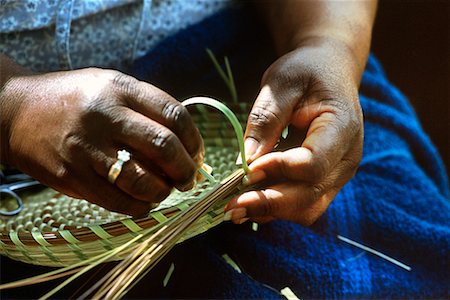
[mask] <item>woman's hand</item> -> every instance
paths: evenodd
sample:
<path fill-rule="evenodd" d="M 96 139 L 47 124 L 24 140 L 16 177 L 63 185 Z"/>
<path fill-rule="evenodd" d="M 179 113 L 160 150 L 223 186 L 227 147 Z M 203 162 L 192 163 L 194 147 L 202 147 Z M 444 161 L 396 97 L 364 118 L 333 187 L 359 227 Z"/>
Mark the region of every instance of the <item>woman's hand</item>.
<path fill-rule="evenodd" d="M 136 216 L 145 214 L 154 202 L 159 202 L 167 196 L 173 187 L 182 190 L 193 188 L 196 171 L 203 159 L 203 145 L 201 137 L 185 108 L 177 101 L 156 87 L 115 71 L 90 68 L 81 70 L 11 78 L 4 87 L 0 95 L 2 106 L 2 160 L 61 192 L 75 197 L 87 199 L 108 209 Z M 131 160 L 123 164 L 123 168 L 114 185 L 107 181 L 108 171 L 117 159 L 117 150 L 125 149 L 132 153 Z"/>
<path fill-rule="evenodd" d="M 232 210 L 226 215 L 236 223 L 241 223 L 249 218 L 258 222 L 264 222 L 276 219 L 285 219 L 309 226 L 324 212 L 343 185 L 354 175 L 362 155 L 363 131 L 362 113 L 358 98 L 358 79 L 354 71 L 357 67 L 352 52 L 345 44 L 337 40 L 319 38 L 307 42 L 297 49 L 283 56 L 273 63 L 263 76 L 262 87 L 249 116 L 246 132 L 246 151 L 250 156 L 250 170 L 247 183 L 251 185 L 258 182 L 269 182 L 262 189 L 245 193 L 229 202 L 226 210 Z M 296 146 L 286 151 L 272 152 L 277 143 L 284 128 L 289 125 L 304 134 L 297 136 Z"/>
<path fill-rule="evenodd" d="M 354 175 L 362 155 L 363 129 L 362 114 L 358 99 L 358 87 L 369 52 L 371 35 L 377 4 L 376 0 L 338 2 L 332 0 L 316 1 L 281 0 L 256 3 L 254 7 L 260 11 L 268 26 L 280 57 L 266 72 L 262 80 L 262 87 L 249 117 L 246 133 L 246 150 L 250 155 L 251 162 L 247 183 L 251 185 L 258 182 L 262 189 L 246 193 L 232 200 L 226 208 L 227 216 L 237 223 L 243 223 L 248 217 L 259 223 L 279 218 L 309 225 L 321 216 L 343 185 Z M 301 132 L 293 148 L 283 152 L 270 153 L 279 139 L 282 131 L 287 125 Z"/>

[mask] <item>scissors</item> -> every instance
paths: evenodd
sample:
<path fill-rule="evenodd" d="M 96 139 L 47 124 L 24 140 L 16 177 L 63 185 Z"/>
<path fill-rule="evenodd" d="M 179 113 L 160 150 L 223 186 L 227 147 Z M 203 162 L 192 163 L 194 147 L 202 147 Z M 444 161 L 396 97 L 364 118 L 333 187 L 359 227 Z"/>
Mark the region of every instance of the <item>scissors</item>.
<path fill-rule="evenodd" d="M 17 214 L 21 211 L 23 207 L 23 203 L 22 199 L 18 194 L 18 192 L 28 189 L 32 187 L 41 185 L 40 182 L 25 174 L 19 173 L 21 174 L 5 175 L 0 170 L 0 175 L 2 184 L 0 186 L 0 200 L 11 198 L 15 199 L 17 204 L 17 208 L 11 211 L 0 211 L 0 216 L 12 216 Z"/>

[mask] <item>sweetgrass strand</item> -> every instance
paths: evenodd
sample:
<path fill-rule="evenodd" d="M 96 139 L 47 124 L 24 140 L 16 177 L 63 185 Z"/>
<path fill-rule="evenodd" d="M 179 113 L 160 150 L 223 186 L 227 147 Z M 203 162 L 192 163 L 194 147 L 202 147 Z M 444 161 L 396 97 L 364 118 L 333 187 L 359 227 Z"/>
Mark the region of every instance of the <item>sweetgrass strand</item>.
<path fill-rule="evenodd" d="M 83 269 L 83 267 L 78 267 L 78 268 L 62 271 L 59 269 L 55 271 L 58 271 L 51 274 L 47 273 L 43 274 L 17 281 L 8 283 L 1 285 L 0 291 L 1 290 L 12 288 L 16 288 L 33 284 L 36 284 L 49 281 L 63 277 L 65 277 L 75 273 Z"/>
<path fill-rule="evenodd" d="M 120 263 L 111 270 L 104 276 L 80 296 L 79 295 L 78 299 L 82 299 L 93 298 L 90 295 L 94 293 L 101 285 L 109 285 L 115 278 L 117 274 L 116 270 L 122 266 L 126 264 L 127 260 L 130 257 L 125 257 Z M 133 252 L 132 252 L 128 255 L 134 255 L 135 251 L 137 251 L 142 248 L 145 248 L 147 245 L 147 239 L 146 241 L 142 241 L 140 245 L 134 248 Z"/>
<path fill-rule="evenodd" d="M 208 48 L 207 47 L 206 51 L 213 64 L 217 71 L 224 81 L 228 84 L 228 78 L 227 76 L 221 67 L 212 51 Z"/>
<path fill-rule="evenodd" d="M 144 230 L 138 235 L 124 244 L 120 246 L 84 261 L 78 263 L 64 268 L 40 275 L 35 277 L 42 277 L 47 276 L 52 273 L 61 272 L 62 270 L 71 269 L 84 263 L 84 266 L 78 269 L 79 271 L 70 278 L 65 281 L 42 297 L 39 299 L 45 299 L 51 296 L 65 286 L 70 283 L 79 276 L 91 269 L 107 261 L 112 257 L 119 254 L 123 255 L 126 253 L 132 252 L 132 250 L 137 248 L 143 244 L 135 245 L 131 245 L 135 242 L 137 242 L 154 231 L 161 228 L 171 220 L 169 219 L 157 225 L 150 228 Z M 26 285 L 37 283 L 39 282 L 32 282 Z"/>
<path fill-rule="evenodd" d="M 141 234 L 132 239 L 126 243 L 118 247 L 113 250 L 109 251 L 109 253 L 96 261 L 96 262 L 89 265 L 85 267 L 80 271 L 76 273 L 59 285 L 38 299 L 47 299 L 54 294 L 77 278 L 91 269 L 106 261 L 113 256 L 118 254 L 123 250 L 124 250 L 133 243 L 138 240 L 142 238 L 144 236 Z"/>
<path fill-rule="evenodd" d="M 236 91 L 235 83 L 228 57 L 226 55 L 224 58 L 224 62 L 225 66 L 226 74 L 225 73 L 220 65 L 217 60 L 213 52 L 208 48 L 207 47 L 206 51 L 212 62 L 217 71 L 224 81 L 228 88 L 231 95 L 232 101 L 233 103 L 237 104 L 238 102 L 237 89 Z M 281 135 L 283 139 L 286 139 L 288 135 L 289 129 L 287 125 L 282 132 Z M 204 112 L 202 108 L 200 106 L 199 109 L 202 112 Z"/>
<path fill-rule="evenodd" d="M 238 103 L 237 91 L 236 90 L 234 79 L 231 69 L 230 63 L 229 62 L 228 57 L 225 56 L 224 58 L 226 70 L 228 75 L 229 83 L 228 85 L 231 96 L 234 103 Z"/>
<path fill-rule="evenodd" d="M 11 282 L 3 284 L 0 284 L 0 291 L 5 289 L 21 287 L 49 281 L 62 277 L 70 275 L 74 273 L 74 269 L 80 271 L 87 267 L 91 267 L 91 263 L 96 266 L 100 264 L 99 261 L 104 261 L 103 258 L 106 257 L 110 258 L 117 254 L 117 248 L 121 248 L 122 249 L 123 245 L 120 246 L 110 250 L 94 256 L 86 260 L 81 261 L 62 268 L 61 268 L 45 273 L 31 277 Z M 160 228 L 171 219 L 165 221 L 143 231 L 142 234 L 146 235 Z M 121 254 L 130 250 L 130 248 L 124 250 Z"/>
<path fill-rule="evenodd" d="M 123 281 L 125 273 L 130 273 L 135 277 L 141 274 L 135 270 L 132 271 L 134 264 L 134 266 L 146 256 L 146 253 L 150 252 L 159 246 L 163 241 L 158 239 L 157 243 L 150 244 L 151 242 L 155 242 L 159 235 L 165 231 L 166 236 L 170 233 L 166 232 L 169 223 L 172 224 L 181 216 L 179 215 L 164 222 L 168 224 L 164 226 L 154 234 L 145 239 L 136 249 L 125 258 L 101 280 L 101 287 L 94 296 L 90 296 L 94 299 L 100 299 L 104 297 L 109 298 L 120 298 L 120 296 L 123 292 L 121 288 L 116 285 L 120 283 L 124 289 L 136 282 L 131 280 L 130 276 L 127 277 L 127 282 Z M 95 287 L 91 288 L 88 293 L 83 295 L 87 296 L 97 288 L 98 284 L 96 284 Z M 110 295 L 111 292 L 116 294 L 114 296 Z M 152 262 L 147 259 L 148 264 Z M 179 214 L 183 214 L 186 212 L 182 212 Z M 162 239 L 166 238 L 164 235 Z"/>
<path fill-rule="evenodd" d="M 182 105 L 186 106 L 190 105 L 199 104 L 207 105 L 217 109 L 223 113 L 227 117 L 234 129 L 238 142 L 240 153 L 242 160 L 242 165 L 246 174 L 248 171 L 248 165 L 246 160 L 243 134 L 243 130 L 239 121 L 234 113 L 225 105 L 219 101 L 212 98 L 206 97 L 192 97 L 182 102 Z"/>
<path fill-rule="evenodd" d="M 99 291 L 91 298 L 96 299 L 100 299 L 104 298 L 113 299 L 119 299 L 140 279 L 164 257 L 176 243 L 182 234 L 211 207 L 219 200 L 227 196 L 241 181 L 244 174 L 243 169 L 239 169 L 227 178 L 223 180 L 216 186 L 215 190 L 210 191 L 204 198 L 193 205 L 176 217 L 171 219 L 167 225 L 146 240 L 142 242 L 145 246 L 138 249 L 117 266 L 111 275 L 107 283 L 103 284 Z M 147 245 L 151 247 L 145 250 Z"/>
<path fill-rule="evenodd" d="M 78 268 L 77 270 L 83 269 L 85 267 L 90 263 L 94 263 L 100 260 L 104 257 L 109 255 L 109 254 L 116 249 L 111 250 L 95 256 L 83 261 L 58 269 L 42 274 L 16 281 L 7 283 L 0 285 L 0 290 L 30 285 L 48 281 L 62 277 L 64 276 L 60 274 L 65 274 L 65 276 L 72 274 L 72 270 Z"/>
<path fill-rule="evenodd" d="M 237 93 L 230 65 L 227 57 L 224 58 L 226 71 L 227 71 L 227 75 L 224 71 L 218 62 L 215 56 L 212 51 L 208 48 L 207 47 L 206 51 L 214 66 L 217 71 L 224 81 L 228 88 L 230 92 L 232 98 L 232 102 L 234 103 L 238 103 Z"/>
<path fill-rule="evenodd" d="M 198 170 L 200 174 L 206 178 L 209 182 L 213 184 L 216 183 L 216 179 L 210 174 L 205 170 L 203 168 L 199 168 Z"/>

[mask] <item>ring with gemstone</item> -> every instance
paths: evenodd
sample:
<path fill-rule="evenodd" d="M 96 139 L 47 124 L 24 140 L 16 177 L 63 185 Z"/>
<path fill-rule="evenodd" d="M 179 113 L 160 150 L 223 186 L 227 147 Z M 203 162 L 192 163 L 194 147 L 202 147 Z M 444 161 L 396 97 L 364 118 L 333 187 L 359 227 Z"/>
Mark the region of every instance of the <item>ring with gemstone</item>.
<path fill-rule="evenodd" d="M 128 151 L 124 150 L 119 150 L 117 153 L 117 161 L 113 164 L 109 170 L 108 175 L 108 181 L 113 184 L 114 184 L 120 174 L 121 173 L 123 164 L 130 160 L 131 156 L 131 155 Z"/>

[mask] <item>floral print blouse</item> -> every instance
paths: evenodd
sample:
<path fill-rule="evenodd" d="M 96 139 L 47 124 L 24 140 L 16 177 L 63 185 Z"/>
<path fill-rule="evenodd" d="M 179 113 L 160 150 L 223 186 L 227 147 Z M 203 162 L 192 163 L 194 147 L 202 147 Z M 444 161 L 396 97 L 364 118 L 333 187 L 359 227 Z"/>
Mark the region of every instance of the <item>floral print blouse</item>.
<path fill-rule="evenodd" d="M 18 63 L 32 70 L 40 72 L 73 69 L 91 66 L 113 68 L 121 70 L 134 60 L 142 56 L 163 39 L 190 25 L 200 21 L 229 5 L 230 0 L 0 0 L 0 51 L 9 56 Z"/>

